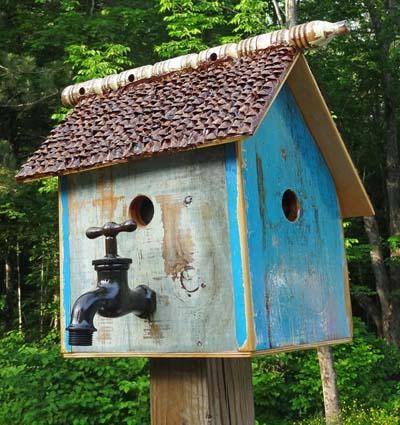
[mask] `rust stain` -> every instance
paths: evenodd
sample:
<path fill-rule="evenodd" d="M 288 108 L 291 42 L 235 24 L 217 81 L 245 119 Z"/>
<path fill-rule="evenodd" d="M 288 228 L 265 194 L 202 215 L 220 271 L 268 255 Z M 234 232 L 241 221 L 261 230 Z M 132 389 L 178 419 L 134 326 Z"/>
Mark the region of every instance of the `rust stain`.
<path fill-rule="evenodd" d="M 90 203 L 91 200 L 79 199 L 79 192 L 76 181 L 73 177 L 69 176 L 68 179 L 68 209 L 71 226 L 70 227 L 70 232 L 79 232 L 80 230 L 76 225 L 79 221 L 82 211 L 85 211 Z"/>
<path fill-rule="evenodd" d="M 158 343 L 164 338 L 164 331 L 168 332 L 170 329 L 169 325 L 164 323 L 160 323 L 150 320 L 147 322 L 148 326 L 146 326 L 144 330 L 143 339 L 151 339 Z"/>
<path fill-rule="evenodd" d="M 125 203 L 122 208 L 122 215 L 125 219 L 126 216 L 126 218 L 131 217 L 128 214 L 128 205 Z"/>
<path fill-rule="evenodd" d="M 71 189 L 71 180 L 72 179 L 68 178 L 67 188 L 68 192 L 68 212 L 69 214 L 70 224 L 76 224 L 77 222 L 78 214 L 77 201 L 76 203 L 73 196 L 73 192 Z M 75 230 L 76 226 L 70 226 L 72 232 Z"/>
<path fill-rule="evenodd" d="M 110 172 L 109 178 L 106 179 L 103 173 L 99 173 L 96 183 L 96 198 L 92 202 L 92 207 L 99 207 L 101 216 L 102 216 L 103 220 L 109 221 L 113 219 L 116 208 L 118 201 L 124 199 L 124 196 L 120 196 L 118 197 L 114 195 L 114 182 L 112 174 Z"/>
<path fill-rule="evenodd" d="M 163 336 L 160 327 L 157 323 L 153 322 L 149 322 L 149 336 L 153 339 L 161 339 Z"/>
<path fill-rule="evenodd" d="M 161 207 L 162 222 L 164 230 L 163 245 L 162 253 L 164 261 L 164 270 L 167 275 L 172 277 L 173 281 L 178 280 L 182 289 L 188 292 L 195 292 L 199 288 L 188 288 L 187 285 L 192 280 L 190 276 L 190 271 L 194 269 L 192 265 L 193 261 L 194 245 L 189 229 L 181 229 L 180 222 L 181 209 L 185 206 L 181 201 L 171 196 L 165 195 L 156 197 Z"/>
<path fill-rule="evenodd" d="M 107 343 L 111 342 L 113 330 L 113 327 L 111 323 L 110 324 L 110 319 L 104 318 L 100 316 L 98 316 L 97 321 L 97 326 L 98 330 L 97 335 L 97 341 L 103 344 L 107 344 Z"/>

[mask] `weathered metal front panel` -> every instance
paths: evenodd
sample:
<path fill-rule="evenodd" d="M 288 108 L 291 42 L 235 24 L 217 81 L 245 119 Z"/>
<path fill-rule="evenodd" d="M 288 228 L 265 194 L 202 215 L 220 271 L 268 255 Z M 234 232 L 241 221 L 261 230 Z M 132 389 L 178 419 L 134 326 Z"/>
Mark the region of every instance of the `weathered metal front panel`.
<path fill-rule="evenodd" d="M 243 170 L 247 216 L 247 231 L 257 344 L 257 350 L 281 349 L 281 350 L 345 339 L 351 337 L 351 318 L 348 299 L 347 274 L 341 220 L 335 187 L 327 166 L 312 137 L 288 88 L 284 87 L 274 102 L 267 116 L 255 135 L 243 143 Z M 285 217 L 283 195 L 288 189 L 297 195 L 299 204 L 287 204 L 295 208 L 300 207 L 298 218 L 291 221 Z"/>
<path fill-rule="evenodd" d="M 68 310 L 80 294 L 94 288 L 97 278 L 90 261 L 104 256 L 104 238 L 93 240 L 86 239 L 85 230 L 91 226 L 99 226 L 108 221 L 122 222 L 129 218 L 129 204 L 138 195 L 145 195 L 151 199 L 154 205 L 154 217 L 147 226 L 138 228 L 134 233 L 121 233 L 118 237 L 119 256 L 133 258 L 133 263 L 129 271 L 129 280 L 131 287 L 141 284 L 149 285 L 157 294 L 157 310 L 152 320 L 142 320 L 131 314 L 116 319 L 103 318 L 96 314 L 95 325 L 98 330 L 94 335 L 93 347 L 70 347 L 65 343 L 66 352 L 122 353 L 127 352 L 147 353 L 183 353 L 187 352 L 208 353 L 237 351 L 234 314 L 232 274 L 228 220 L 225 167 L 225 147 L 218 147 L 129 163 L 64 177 L 61 196 L 63 243 L 63 304 Z M 69 322 L 69 312 L 63 311 L 64 328 Z"/>

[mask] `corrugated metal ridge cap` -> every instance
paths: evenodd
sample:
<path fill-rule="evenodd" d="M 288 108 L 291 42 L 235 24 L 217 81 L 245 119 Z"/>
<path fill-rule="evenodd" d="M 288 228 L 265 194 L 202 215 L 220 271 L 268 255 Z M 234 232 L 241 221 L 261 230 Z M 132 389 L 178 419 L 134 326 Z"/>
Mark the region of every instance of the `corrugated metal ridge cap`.
<path fill-rule="evenodd" d="M 279 30 L 245 39 L 237 43 L 231 43 L 206 49 L 198 54 L 194 53 L 177 57 L 151 65 L 144 66 L 128 70 L 121 73 L 91 80 L 66 87 L 61 94 L 62 103 L 66 106 L 75 106 L 81 98 L 95 94 L 100 95 L 110 90 L 115 90 L 128 84 L 142 80 L 167 74 L 189 68 L 195 69 L 207 62 L 230 57 L 234 58 L 267 48 L 275 44 L 288 45 L 303 49 L 325 45 L 334 37 L 348 32 L 349 28 L 345 20 L 335 23 L 323 21 L 313 21 L 285 29 Z"/>

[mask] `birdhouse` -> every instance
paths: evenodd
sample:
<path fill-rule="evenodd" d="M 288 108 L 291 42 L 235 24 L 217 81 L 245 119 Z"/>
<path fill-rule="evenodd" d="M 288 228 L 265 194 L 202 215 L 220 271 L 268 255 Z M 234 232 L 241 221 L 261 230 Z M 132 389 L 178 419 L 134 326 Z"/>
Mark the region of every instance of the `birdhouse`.
<path fill-rule="evenodd" d="M 352 335 L 350 300 L 341 218 L 374 214 L 371 204 L 302 52 L 306 48 L 318 45 L 347 30 L 345 25 L 317 21 L 221 46 L 65 88 L 62 101 L 75 108 L 23 166 L 16 178 L 23 181 L 58 175 L 59 181 L 62 352 L 68 357 L 121 356 L 176 357 L 240 357 L 349 341 Z"/>

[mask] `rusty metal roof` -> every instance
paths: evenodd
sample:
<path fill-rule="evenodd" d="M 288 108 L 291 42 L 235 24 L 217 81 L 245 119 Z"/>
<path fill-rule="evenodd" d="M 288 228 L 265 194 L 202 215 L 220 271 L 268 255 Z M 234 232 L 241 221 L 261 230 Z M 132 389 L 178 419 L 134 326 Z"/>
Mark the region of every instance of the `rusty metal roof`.
<path fill-rule="evenodd" d="M 299 51 L 296 47 L 279 45 L 239 57 L 206 62 L 196 69 L 187 69 L 135 82 L 100 95 L 95 94 L 81 99 L 71 114 L 51 132 L 47 139 L 22 167 L 16 177 L 20 181 L 64 174 L 113 164 L 165 152 L 174 152 L 236 139 L 253 134 L 293 63 Z"/>

